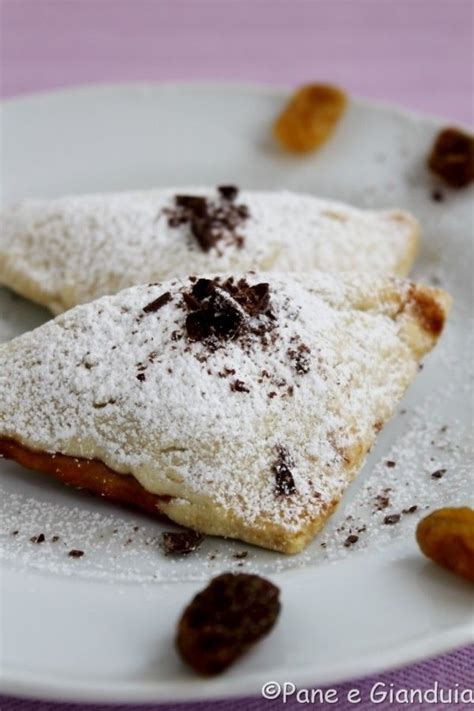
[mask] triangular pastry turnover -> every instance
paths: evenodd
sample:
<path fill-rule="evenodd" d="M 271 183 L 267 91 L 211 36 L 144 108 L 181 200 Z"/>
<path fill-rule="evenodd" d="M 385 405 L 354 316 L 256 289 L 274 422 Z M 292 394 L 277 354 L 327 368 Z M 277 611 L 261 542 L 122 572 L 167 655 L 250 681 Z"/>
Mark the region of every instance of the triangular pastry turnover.
<path fill-rule="evenodd" d="M 254 273 L 236 277 L 190 278 L 136 287 L 73 309 L 33 331 L 0 346 L 0 453 L 34 469 L 50 472 L 66 482 L 165 515 L 176 522 L 205 533 L 232 537 L 287 553 L 299 552 L 319 531 L 358 471 L 380 428 L 388 420 L 417 371 L 419 359 L 432 348 L 442 330 L 450 300 L 444 292 L 397 279 L 356 274 L 332 275 L 317 272 L 305 275 Z"/>
<path fill-rule="evenodd" d="M 418 240 L 418 224 L 410 214 L 399 210 L 369 211 L 310 196 L 284 192 L 240 192 L 231 185 L 218 188 L 188 188 L 70 197 L 51 200 L 27 200 L 5 209 L 0 215 L 0 283 L 49 308 L 56 314 L 74 306 L 137 284 L 165 280 L 181 275 L 209 273 L 243 272 L 252 269 L 264 271 L 359 270 L 374 273 L 406 275 L 414 261 Z"/>

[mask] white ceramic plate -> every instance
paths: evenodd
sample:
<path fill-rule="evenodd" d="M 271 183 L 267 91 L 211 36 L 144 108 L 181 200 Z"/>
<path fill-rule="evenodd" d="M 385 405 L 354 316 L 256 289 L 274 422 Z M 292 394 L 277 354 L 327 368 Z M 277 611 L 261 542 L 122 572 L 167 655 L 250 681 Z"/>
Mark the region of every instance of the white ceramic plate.
<path fill-rule="evenodd" d="M 191 699 L 257 694 L 265 681 L 273 680 L 320 685 L 410 662 L 472 640 L 472 595 L 467 583 L 433 566 L 420 555 L 414 542 L 415 522 L 431 507 L 472 502 L 473 489 L 469 458 L 471 347 L 470 299 L 472 214 L 470 189 L 455 193 L 443 189 L 444 202 L 432 201 L 433 183 L 425 168 L 426 155 L 439 125 L 436 121 L 389 108 L 354 101 L 332 140 L 312 157 L 297 158 L 282 154 L 272 142 L 269 127 L 287 92 L 261 87 L 201 85 L 125 85 L 91 87 L 11 100 L 3 105 L 3 202 L 27 197 L 172 185 L 233 183 L 250 188 L 289 188 L 341 199 L 362 206 L 399 206 L 412 210 L 421 221 L 425 237 L 415 276 L 450 289 L 456 304 L 442 343 L 430 357 L 393 421 L 385 428 L 358 481 L 351 488 L 323 535 L 301 556 L 287 557 L 236 543 L 207 539 L 198 553 L 182 561 L 165 560 L 156 541 L 164 527 L 151 520 L 72 491 L 6 461 L 0 462 L 2 626 L 1 671 L 4 692 L 78 700 L 138 701 Z M 272 578 L 282 588 L 283 612 L 274 633 L 226 673 L 215 680 L 199 680 L 181 664 L 172 645 L 175 621 L 188 600 L 212 576 L 223 570 L 257 571 Z M 0 338 L 5 340 L 44 322 L 48 313 L 0 289 Z M 384 516 L 416 504 L 418 508 L 391 527 L 383 523 Z M 378 512 L 376 497 L 389 487 L 390 507 Z M 356 546 L 343 546 L 349 532 L 363 527 Z M 72 547 L 86 551 L 81 559 L 72 559 L 66 554 Z M 41 544 L 31 543 L 30 538 L 43 532 L 47 540 Z M 442 479 L 430 477 L 436 469 L 447 469 Z M 245 560 L 234 556 L 245 549 Z"/>

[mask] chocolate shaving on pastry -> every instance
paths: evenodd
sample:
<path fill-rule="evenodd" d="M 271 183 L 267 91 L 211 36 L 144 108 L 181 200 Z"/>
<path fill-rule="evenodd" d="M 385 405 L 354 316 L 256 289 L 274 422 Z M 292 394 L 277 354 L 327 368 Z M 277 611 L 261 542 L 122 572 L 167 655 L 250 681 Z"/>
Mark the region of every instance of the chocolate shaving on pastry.
<path fill-rule="evenodd" d="M 155 312 L 171 301 L 172 299 L 170 292 L 165 292 L 156 299 L 144 307 L 143 310 L 146 313 L 150 313 Z"/>
<path fill-rule="evenodd" d="M 242 380 L 234 380 L 230 385 L 230 389 L 234 392 L 243 392 L 247 393 L 251 391 L 249 389 Z"/>
<path fill-rule="evenodd" d="M 218 187 L 218 191 L 221 196 L 226 200 L 233 201 L 235 200 L 239 192 L 237 187 L 233 185 L 222 185 Z"/>
<path fill-rule="evenodd" d="M 190 231 L 203 251 L 207 252 L 217 245 L 221 240 L 228 244 L 234 243 L 239 248 L 243 248 L 244 238 L 237 230 L 248 218 L 250 213 L 247 206 L 242 204 L 234 204 L 239 190 L 233 186 L 220 186 L 218 190 L 218 200 L 212 200 L 205 197 L 189 195 L 175 195 L 175 208 L 166 208 L 165 212 L 170 227 L 178 227 L 184 224 L 189 224 Z"/>
<path fill-rule="evenodd" d="M 262 335 L 273 327 L 274 318 L 270 307 L 270 292 L 268 283 L 260 283 L 252 286 L 243 278 L 237 282 L 231 277 L 223 281 L 218 278 L 212 279 L 200 278 L 194 283 L 190 291 L 184 292 L 183 301 L 189 313 L 185 323 L 188 338 L 193 341 L 211 342 L 215 348 L 218 341 L 236 340 L 240 337 L 250 333 Z M 265 320 L 256 321 L 260 317 L 265 317 Z"/>
<path fill-rule="evenodd" d="M 311 361 L 310 357 L 311 349 L 307 345 L 303 343 L 299 343 L 297 348 L 290 348 L 287 353 L 289 357 L 293 362 L 296 373 L 301 375 L 309 372 L 311 365 Z"/>
<path fill-rule="evenodd" d="M 275 491 L 278 495 L 289 496 L 295 493 L 296 488 L 292 472 L 290 468 L 294 467 L 294 462 L 286 448 L 281 446 L 277 448 L 278 457 L 272 468 L 275 476 Z"/>

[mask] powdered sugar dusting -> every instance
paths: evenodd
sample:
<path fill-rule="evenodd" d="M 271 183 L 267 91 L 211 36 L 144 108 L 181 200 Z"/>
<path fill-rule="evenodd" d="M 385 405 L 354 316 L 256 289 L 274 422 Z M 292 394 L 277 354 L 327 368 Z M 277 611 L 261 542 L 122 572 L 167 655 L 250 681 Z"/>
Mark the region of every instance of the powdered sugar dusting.
<path fill-rule="evenodd" d="M 177 275 L 246 271 L 250 269 L 304 271 L 309 269 L 336 270 L 358 269 L 376 273 L 405 272 L 417 227 L 413 217 L 399 211 L 364 211 L 340 203 L 287 192 L 239 192 L 237 201 L 249 214 L 236 229 L 241 240 L 219 240 L 209 251 L 203 251 L 187 222 L 169 222 L 169 211 L 173 208 L 176 194 L 206 197 L 214 203 L 219 198 L 216 188 L 187 188 L 69 197 L 49 201 L 29 200 L 5 209 L 0 215 L 0 282 L 20 290 L 29 283 L 27 294 L 36 298 L 57 313 L 69 307 L 136 284 L 168 279 Z"/>

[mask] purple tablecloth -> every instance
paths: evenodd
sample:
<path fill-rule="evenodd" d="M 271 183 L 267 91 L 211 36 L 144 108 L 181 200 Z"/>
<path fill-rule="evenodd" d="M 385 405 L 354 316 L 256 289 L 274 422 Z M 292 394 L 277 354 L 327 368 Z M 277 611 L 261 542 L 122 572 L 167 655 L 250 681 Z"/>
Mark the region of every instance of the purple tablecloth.
<path fill-rule="evenodd" d="M 473 0 L 74 0 L 1 0 L 1 95 L 6 96 L 75 84 L 100 81 L 202 79 L 259 81 L 292 85 L 319 78 L 339 84 L 353 94 L 387 100 L 463 122 L 473 121 L 472 98 Z M 388 689 L 431 689 L 436 682 L 447 690 L 474 686 L 474 648 L 462 650 L 385 675 L 337 686 L 339 702 L 326 707 L 341 710 L 375 708 L 405 708 L 403 703 L 370 703 L 370 691 L 377 682 L 384 682 Z M 190 705 L 196 710 L 231 711 L 271 709 L 282 706 L 282 701 L 244 700 Z M 71 711 L 80 707 L 0 697 L 1 711 Z M 360 689 L 362 702 L 355 705 L 344 700 L 348 690 L 355 687 Z M 469 706 L 424 702 L 409 708 L 465 708 Z M 301 706 L 293 700 L 284 706 L 292 710 Z M 167 705 L 167 711 L 185 706 Z"/>
<path fill-rule="evenodd" d="M 451 654 L 444 655 L 436 659 L 410 666 L 400 670 L 360 680 L 355 680 L 329 687 L 337 692 L 338 703 L 322 704 L 317 703 L 313 705 L 299 702 L 293 697 L 285 702 L 251 698 L 233 699 L 209 703 L 177 704 L 133 706 L 127 705 L 112 706 L 95 705 L 89 711 L 150 711 L 157 708 L 161 711 L 273 711 L 278 708 L 294 711 L 305 708 L 334 709 L 334 711 L 362 711 L 378 709 L 386 710 L 403 709 L 473 709 L 474 705 L 465 703 L 442 703 L 441 689 L 445 694 L 444 699 L 449 699 L 448 693 L 460 692 L 472 689 L 474 685 L 474 649 L 464 649 Z M 83 705 L 45 702 L 0 697 L 0 711 L 78 711 Z M 405 692 L 415 691 L 422 695 L 422 702 L 418 703 L 416 695 L 414 704 L 404 704 Z M 348 695 L 354 688 L 359 691 L 360 704 L 347 701 Z M 398 701 L 391 703 L 391 697 L 387 696 L 387 702 L 380 702 L 383 693 L 398 694 Z M 440 702 L 433 702 L 433 698 L 438 698 Z M 376 702 L 371 701 L 371 693 Z"/>

